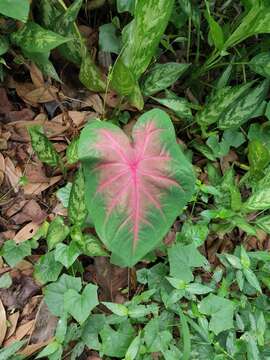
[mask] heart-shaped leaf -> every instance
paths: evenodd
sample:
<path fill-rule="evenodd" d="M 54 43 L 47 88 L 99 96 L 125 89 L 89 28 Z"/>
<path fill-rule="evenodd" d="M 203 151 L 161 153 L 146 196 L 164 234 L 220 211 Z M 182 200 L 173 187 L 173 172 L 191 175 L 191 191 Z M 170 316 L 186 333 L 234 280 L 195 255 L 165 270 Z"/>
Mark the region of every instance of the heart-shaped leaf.
<path fill-rule="evenodd" d="M 68 312 L 81 324 L 87 319 L 93 309 L 98 305 L 97 290 L 97 286 L 92 284 L 88 284 L 83 291 L 81 295 L 73 289 L 69 289 L 64 295 L 64 309 Z"/>
<path fill-rule="evenodd" d="M 113 261 L 122 266 L 132 266 L 157 245 L 162 239 L 193 193 L 195 178 L 191 165 L 182 152 L 176 141 L 174 129 L 169 117 L 165 112 L 157 109 L 145 113 L 137 122 L 133 129 L 132 141 L 125 135 L 120 128 L 107 122 L 93 121 L 83 130 L 80 139 L 78 150 L 79 157 L 82 162 L 86 181 L 86 201 L 91 218 L 101 239 L 113 254 Z"/>

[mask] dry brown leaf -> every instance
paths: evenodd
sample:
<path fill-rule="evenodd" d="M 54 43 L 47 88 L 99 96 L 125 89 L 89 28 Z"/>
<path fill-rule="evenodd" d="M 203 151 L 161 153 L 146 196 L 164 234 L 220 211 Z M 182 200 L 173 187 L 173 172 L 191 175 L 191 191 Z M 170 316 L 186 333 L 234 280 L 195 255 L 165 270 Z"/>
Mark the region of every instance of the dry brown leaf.
<path fill-rule="evenodd" d="M 9 157 L 6 157 L 5 160 L 5 174 L 7 177 L 9 181 L 15 192 L 18 192 L 19 190 L 19 182 L 22 175 L 22 173 L 20 169 L 17 167 L 16 169 L 13 163 Z"/>
<path fill-rule="evenodd" d="M 7 330 L 6 336 L 6 340 L 13 335 L 16 329 L 18 321 L 20 314 L 20 312 L 18 311 L 8 316 L 8 323 L 10 324 Z"/>
<path fill-rule="evenodd" d="M 17 327 L 17 328 L 14 335 L 13 335 L 8 339 L 5 341 L 4 346 L 6 347 L 10 345 L 15 341 L 18 341 L 22 339 L 27 335 L 29 335 L 34 324 L 34 320 L 32 320 L 28 322 Z"/>
<path fill-rule="evenodd" d="M 38 163 L 31 163 L 26 166 L 25 171 L 25 175 L 31 184 L 32 183 L 48 183 L 50 179 L 46 176 L 43 164 L 40 162 L 36 162 Z"/>
<path fill-rule="evenodd" d="M 82 112 L 76 111 L 69 111 L 68 114 L 72 121 L 75 126 L 78 127 L 82 126 L 86 121 L 87 120 L 97 116 L 98 115 L 94 112 L 86 111 L 80 111 Z M 59 114 L 51 120 L 51 123 L 55 123 L 69 126 L 64 114 Z"/>
<path fill-rule="evenodd" d="M 5 114 L 12 110 L 12 104 L 9 100 L 6 91 L 2 86 L 0 89 L 0 112 L 1 114 Z"/>
<path fill-rule="evenodd" d="M 29 344 L 36 343 L 40 343 L 45 342 L 52 338 L 55 332 L 56 327 L 58 322 L 58 318 L 52 314 L 49 310 L 47 305 L 44 300 L 42 300 L 39 306 L 38 312 L 37 312 L 35 320 L 35 324 L 32 331 L 31 336 L 30 334 Z"/>
<path fill-rule="evenodd" d="M 0 151 L 0 187 L 3 182 L 5 174 L 5 161 L 4 157 Z"/>
<path fill-rule="evenodd" d="M 42 343 L 28 345 L 22 350 L 17 353 L 28 357 L 35 353 L 47 345 L 53 340 L 51 339 L 47 341 Z"/>
<path fill-rule="evenodd" d="M 7 208 L 3 211 L 3 215 L 7 218 L 9 218 L 13 216 L 17 213 L 24 207 L 27 202 L 28 201 L 24 199 L 22 200 L 18 199 L 18 197 L 15 197 L 12 202 L 8 208 Z"/>
<path fill-rule="evenodd" d="M 6 122 L 10 122 L 25 121 L 30 121 L 35 117 L 35 113 L 30 109 L 26 108 L 23 109 L 18 111 L 12 111 L 6 114 L 5 119 Z"/>
<path fill-rule="evenodd" d="M 16 90 L 18 95 L 27 103 L 35 107 L 40 106 L 37 104 L 53 101 L 59 98 L 63 99 L 64 97 L 63 93 L 59 92 L 59 90 L 55 87 L 51 85 L 46 85 L 36 88 L 34 84 L 30 83 L 16 83 Z"/>
<path fill-rule="evenodd" d="M 98 114 L 102 114 L 103 112 L 103 101 L 98 94 L 93 94 L 89 96 L 83 101 L 89 106 L 93 108 Z"/>
<path fill-rule="evenodd" d="M 50 178 L 50 181 L 46 183 L 29 183 L 23 187 L 25 195 L 38 195 L 45 190 L 58 182 L 62 179 L 62 176 L 60 175 L 58 176 L 57 176 Z"/>
<path fill-rule="evenodd" d="M 40 227 L 40 225 L 34 222 L 31 222 L 26 225 L 20 230 L 16 234 L 13 240 L 17 243 L 17 244 L 32 238 Z"/>
<path fill-rule="evenodd" d="M 30 73 L 31 79 L 36 88 L 38 88 L 44 86 L 44 80 L 42 72 L 39 69 L 34 63 L 31 63 L 30 68 Z"/>
<path fill-rule="evenodd" d="M 37 312 L 39 305 L 43 298 L 43 296 L 41 295 L 35 295 L 37 296 L 32 296 L 28 302 L 24 307 L 21 316 L 23 318 L 28 318 L 30 315 L 32 320 L 33 318 L 32 314 Z"/>
<path fill-rule="evenodd" d="M 1 300 L 0 298 L 0 345 L 2 345 L 3 341 L 4 341 L 7 329 L 6 318 L 6 314 L 5 309 Z"/>
<path fill-rule="evenodd" d="M 19 270 L 23 273 L 25 274 L 26 272 L 31 271 L 32 273 L 33 269 L 33 264 L 30 262 L 26 260 L 22 260 L 13 267 L 18 270 Z"/>
<path fill-rule="evenodd" d="M 31 221 L 35 223 L 39 224 L 43 222 L 47 216 L 48 215 L 44 212 L 36 201 L 32 199 L 33 200 L 31 200 L 25 204 L 21 211 L 17 213 L 12 217 L 12 221 L 16 224 L 22 224 L 28 221 Z"/>

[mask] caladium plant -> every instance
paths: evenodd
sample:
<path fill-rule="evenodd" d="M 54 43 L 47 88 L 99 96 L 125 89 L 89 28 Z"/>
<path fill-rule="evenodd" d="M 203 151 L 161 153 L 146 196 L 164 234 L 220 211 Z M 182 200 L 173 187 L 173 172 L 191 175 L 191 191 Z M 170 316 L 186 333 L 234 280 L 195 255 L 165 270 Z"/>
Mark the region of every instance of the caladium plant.
<path fill-rule="evenodd" d="M 132 266 L 158 245 L 166 234 L 173 222 L 190 199 L 194 190 L 195 178 L 191 164 L 186 158 L 176 140 L 173 124 L 166 113 L 158 109 L 154 109 L 141 116 L 134 127 L 131 139 L 118 127 L 110 123 L 97 120 L 93 121 L 82 131 L 77 152 L 82 163 L 86 182 L 86 202 L 90 216 L 94 223 L 97 232 L 100 238 L 112 253 L 112 261 L 121 266 Z"/>

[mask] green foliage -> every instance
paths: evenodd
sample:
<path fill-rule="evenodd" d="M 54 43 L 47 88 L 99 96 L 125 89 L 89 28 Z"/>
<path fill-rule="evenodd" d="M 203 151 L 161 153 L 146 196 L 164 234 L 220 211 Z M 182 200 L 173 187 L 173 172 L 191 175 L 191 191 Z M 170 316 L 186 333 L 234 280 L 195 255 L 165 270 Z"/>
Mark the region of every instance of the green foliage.
<path fill-rule="evenodd" d="M 31 139 L 31 142 L 33 149 L 40 160 L 41 161 L 50 166 L 55 167 L 59 165 L 60 159 L 58 154 L 55 149 L 53 145 L 44 134 L 43 132 L 43 128 L 41 126 L 35 125 L 28 128 Z"/>
<path fill-rule="evenodd" d="M 152 68 L 151 68 L 149 72 L 145 78 L 143 83 L 142 90 L 143 94 L 147 96 L 152 95 L 162 90 L 166 89 L 177 81 L 182 74 L 186 71 L 190 64 L 168 63 L 163 64 L 157 64 Z"/>
<path fill-rule="evenodd" d="M 75 177 L 71 189 L 68 204 L 68 217 L 70 222 L 75 225 L 82 226 L 84 223 L 85 219 L 87 215 L 87 211 L 85 201 L 85 183 L 83 174 L 82 169 L 80 169 Z"/>
<path fill-rule="evenodd" d="M 2 14 L 8 17 L 25 22 L 27 21 L 30 8 L 30 4 L 28 0 L 11 0 L 13 1 L 7 0 L 1 0 L 0 7 L 0 14 Z"/>

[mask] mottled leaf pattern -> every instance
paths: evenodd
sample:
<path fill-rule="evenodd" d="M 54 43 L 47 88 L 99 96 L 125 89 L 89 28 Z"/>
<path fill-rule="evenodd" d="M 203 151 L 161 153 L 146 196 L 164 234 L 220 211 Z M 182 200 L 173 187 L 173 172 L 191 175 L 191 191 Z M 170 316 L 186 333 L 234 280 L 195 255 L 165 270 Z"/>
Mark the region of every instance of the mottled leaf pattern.
<path fill-rule="evenodd" d="M 186 71 L 190 64 L 185 64 L 169 62 L 164 64 L 156 64 L 149 72 L 144 80 L 142 88 L 143 94 L 148 96 L 156 93 L 167 88 L 176 82 L 181 75 Z"/>
<path fill-rule="evenodd" d="M 173 126 L 167 114 L 160 110 L 152 110 L 141 116 L 133 130 L 132 142 L 118 127 L 111 124 L 98 121 L 93 122 L 86 127 L 81 134 L 78 152 L 83 165 L 86 181 L 86 203 L 97 232 L 101 239 L 113 254 L 119 265 L 132 266 L 157 245 L 169 229 L 172 223 L 190 198 L 194 187 L 194 176 L 191 165 L 186 159 L 176 142 Z"/>
<path fill-rule="evenodd" d="M 81 169 L 79 169 L 73 182 L 69 198 L 68 207 L 68 215 L 70 222 L 79 226 L 82 226 L 84 222 L 87 215 L 87 211 L 86 209 L 84 193 L 85 193 L 85 188 L 84 177 Z"/>
<path fill-rule="evenodd" d="M 121 78 L 129 77 L 129 85 L 131 88 L 130 95 L 134 90 L 132 89 L 136 87 L 136 82 L 147 68 L 154 54 L 167 25 L 171 13 L 174 0 L 146 0 L 144 1 L 137 1 L 135 7 L 134 17 L 133 21 L 126 26 L 123 32 L 123 50 L 118 60 L 115 64 L 112 76 L 112 85 L 117 92 L 123 94 L 121 82 L 117 80 L 119 76 Z M 137 97 L 130 98 L 136 107 L 141 108 L 141 99 L 138 95 L 138 87 L 137 90 Z"/>
<path fill-rule="evenodd" d="M 225 112 L 221 116 L 218 123 L 218 127 L 221 129 L 238 128 L 244 123 L 251 118 L 258 108 L 259 106 L 266 97 L 269 87 L 269 81 L 264 81 L 253 89 L 253 90 L 248 92 L 246 96 L 240 99 L 236 103 L 231 105 L 229 109 Z"/>
<path fill-rule="evenodd" d="M 43 132 L 43 128 L 41 126 L 35 125 L 36 126 L 32 126 L 28 129 L 31 139 L 31 141 L 32 147 L 39 159 L 41 161 L 46 164 L 54 167 L 58 165 L 60 159 L 58 154 L 54 148 L 52 143 L 49 140 L 44 134 Z"/>

